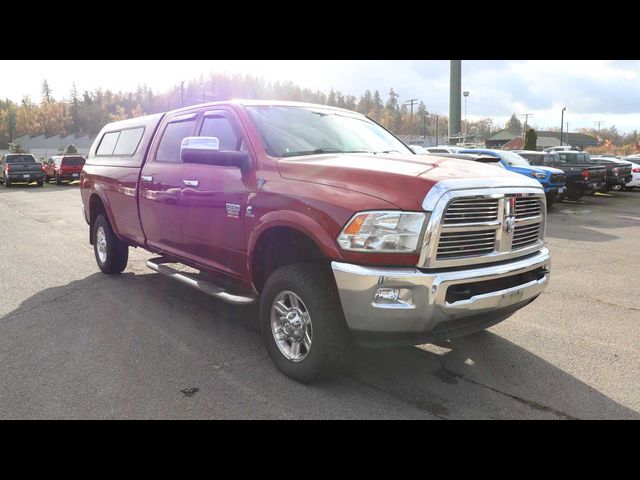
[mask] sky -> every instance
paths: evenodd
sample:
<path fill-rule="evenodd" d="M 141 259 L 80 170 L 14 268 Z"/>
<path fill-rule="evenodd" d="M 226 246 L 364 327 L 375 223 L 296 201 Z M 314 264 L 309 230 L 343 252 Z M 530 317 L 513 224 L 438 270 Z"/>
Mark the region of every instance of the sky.
<path fill-rule="evenodd" d="M 336 60 L 239 60 L 150 60 L 32 61 L 2 60 L 0 64 L 0 97 L 18 101 L 26 94 L 36 101 L 40 100 L 42 80 L 47 79 L 55 99 L 68 98 L 73 82 L 80 92 L 99 88 L 115 91 L 134 91 L 138 85 L 145 84 L 157 92 L 167 90 L 183 81 L 216 72 L 249 74 L 271 80 L 288 80 L 302 86 L 327 92 L 331 89 L 358 96 L 366 89 L 379 90 L 384 102 L 393 86 L 401 102 L 413 98 L 423 100 L 429 112 L 448 115 L 449 91 L 449 60 Z M 468 91 L 466 114 L 468 119 L 492 118 L 496 124 L 503 125 L 513 113 L 520 115 L 530 112 L 529 123 L 534 128 L 560 127 L 562 107 L 566 107 L 564 118 L 572 132 L 579 128 L 594 128 L 594 122 L 603 121 L 602 127 L 616 126 L 621 133 L 640 128 L 640 61 L 584 61 L 540 60 L 532 61 L 462 60 L 462 89 Z M 463 100 L 462 117 L 466 116 Z M 17 73 L 8 76 L 9 70 Z"/>

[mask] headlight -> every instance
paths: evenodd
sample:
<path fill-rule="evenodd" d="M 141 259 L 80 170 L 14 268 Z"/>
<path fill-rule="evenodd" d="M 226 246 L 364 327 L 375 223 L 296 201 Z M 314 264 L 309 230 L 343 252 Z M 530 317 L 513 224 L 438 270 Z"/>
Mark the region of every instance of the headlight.
<path fill-rule="evenodd" d="M 428 215 L 427 213 L 392 211 L 358 212 L 344 227 L 337 240 L 342 249 L 351 251 L 411 253 L 418 250 L 423 227 Z"/>
<path fill-rule="evenodd" d="M 532 172 L 531 175 L 536 178 L 540 179 L 544 179 L 548 176 L 546 174 L 537 172 Z"/>

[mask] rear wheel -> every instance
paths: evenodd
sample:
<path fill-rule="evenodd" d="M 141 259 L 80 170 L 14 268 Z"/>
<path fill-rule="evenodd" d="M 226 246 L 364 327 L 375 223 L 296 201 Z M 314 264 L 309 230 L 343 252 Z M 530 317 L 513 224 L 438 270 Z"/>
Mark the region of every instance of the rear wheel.
<path fill-rule="evenodd" d="M 3 182 L 5 187 L 9 187 L 11 186 L 11 182 L 5 175 L 4 178 Z"/>
<path fill-rule="evenodd" d="M 270 357 L 278 369 L 286 375 L 302 383 L 312 383 L 327 377 L 347 359 L 351 343 L 335 283 L 327 266 L 314 263 L 304 263 L 284 266 L 276 270 L 267 280 L 261 296 L 260 307 L 260 323 L 261 333 Z"/>
<path fill-rule="evenodd" d="M 580 199 L 583 195 L 583 193 L 578 193 L 580 192 L 573 190 L 569 190 L 571 191 L 567 191 L 567 199 L 571 201 L 576 201 Z"/>
<path fill-rule="evenodd" d="M 50 178 L 46 175 L 45 174 L 43 181 L 45 183 L 49 183 Z"/>
<path fill-rule="evenodd" d="M 37 182 L 37 186 L 40 187 L 42 187 L 44 183 L 44 180 L 38 180 Z"/>
<path fill-rule="evenodd" d="M 93 232 L 94 252 L 97 264 L 102 272 L 109 274 L 114 274 L 121 273 L 126 267 L 128 260 L 128 246 L 115 235 L 107 218 L 103 215 L 99 215 L 96 219 L 93 226 Z"/>
<path fill-rule="evenodd" d="M 54 178 L 55 180 L 55 184 L 57 185 L 61 185 L 62 183 L 62 182 L 57 173 L 56 173 Z"/>

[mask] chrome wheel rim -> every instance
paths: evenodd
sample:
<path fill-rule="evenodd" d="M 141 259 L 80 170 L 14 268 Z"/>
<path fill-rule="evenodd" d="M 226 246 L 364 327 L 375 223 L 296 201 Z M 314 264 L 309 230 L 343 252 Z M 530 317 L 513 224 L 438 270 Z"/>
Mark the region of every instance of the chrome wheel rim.
<path fill-rule="evenodd" d="M 96 244 L 98 256 L 101 263 L 105 263 L 107 258 L 107 243 L 106 236 L 103 226 L 99 226 L 96 232 Z"/>
<path fill-rule="evenodd" d="M 313 330 L 310 315 L 306 307 L 298 295 L 290 291 L 283 291 L 276 296 L 272 304 L 270 321 L 272 333 L 277 346 L 281 353 L 289 360 L 295 362 L 299 362 L 305 359 L 308 355 L 312 347 Z"/>

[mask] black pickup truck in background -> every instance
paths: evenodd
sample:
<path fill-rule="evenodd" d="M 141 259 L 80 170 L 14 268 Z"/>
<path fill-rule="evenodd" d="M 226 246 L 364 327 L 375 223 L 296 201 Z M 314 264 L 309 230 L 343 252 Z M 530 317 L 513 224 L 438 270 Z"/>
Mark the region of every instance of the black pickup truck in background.
<path fill-rule="evenodd" d="M 572 201 L 576 201 L 586 194 L 592 194 L 600 190 L 606 186 L 606 171 L 605 166 L 590 161 L 588 154 L 580 151 L 563 151 L 549 152 L 517 151 L 518 155 L 528 160 L 531 165 L 552 167 L 562 170 L 566 176 L 566 198 Z"/>
<path fill-rule="evenodd" d="M 14 183 L 28 183 L 36 181 L 39 187 L 43 186 L 44 174 L 43 165 L 37 161 L 33 155 L 29 154 L 15 154 L 9 153 L 0 157 L 0 180 L 5 187 L 9 187 Z"/>
<path fill-rule="evenodd" d="M 606 185 L 600 190 L 603 192 L 607 192 L 613 189 L 619 190 L 623 190 L 627 183 L 631 182 L 632 178 L 632 164 L 616 158 L 597 155 L 589 157 L 591 162 L 605 166 L 607 173 Z"/>

